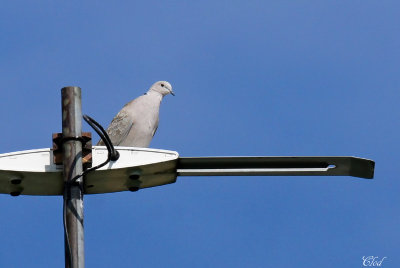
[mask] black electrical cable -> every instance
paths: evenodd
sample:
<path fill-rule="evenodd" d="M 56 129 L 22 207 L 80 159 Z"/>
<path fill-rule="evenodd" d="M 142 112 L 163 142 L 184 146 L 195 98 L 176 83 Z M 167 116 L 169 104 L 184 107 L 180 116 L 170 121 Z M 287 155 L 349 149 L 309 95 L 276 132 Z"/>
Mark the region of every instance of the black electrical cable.
<path fill-rule="evenodd" d="M 84 120 L 93 128 L 103 141 L 107 148 L 108 152 L 108 156 L 106 161 L 94 167 L 92 167 L 84 171 L 67 182 L 65 182 L 64 187 L 68 187 L 66 191 L 64 190 L 63 218 L 64 232 L 65 237 L 67 254 L 70 262 L 70 268 L 72 265 L 72 259 L 71 250 L 68 231 L 67 226 L 66 217 L 68 200 L 69 202 L 71 199 L 71 194 L 70 190 L 72 185 L 76 183 L 77 180 L 81 177 L 83 177 L 90 172 L 95 170 L 104 166 L 111 161 L 116 161 L 119 157 L 119 153 L 114 147 L 107 133 L 101 125 L 92 118 L 87 115 L 83 115 Z M 79 137 L 75 139 L 81 140 Z M 67 140 L 63 140 L 64 143 Z"/>
<path fill-rule="evenodd" d="M 101 125 L 92 118 L 87 115 L 83 115 L 83 117 L 88 124 L 94 129 L 101 138 L 106 146 L 108 151 L 108 157 L 106 161 L 94 167 L 92 167 L 86 170 L 82 173 L 74 177 L 70 182 L 72 184 L 76 182 L 76 180 L 90 172 L 104 166 L 109 162 L 118 160 L 119 156 L 119 155 L 118 151 L 116 151 L 107 133 Z"/>
<path fill-rule="evenodd" d="M 63 207 L 63 220 L 64 234 L 65 244 L 66 242 L 65 248 L 66 252 L 65 253 L 69 260 L 69 265 L 65 265 L 68 267 L 72 267 L 72 258 L 70 245 L 69 241 L 69 237 L 67 229 L 66 215 L 67 205 L 67 196 L 66 192 L 68 192 L 64 190 Z M 66 183 L 65 186 L 66 188 Z"/>

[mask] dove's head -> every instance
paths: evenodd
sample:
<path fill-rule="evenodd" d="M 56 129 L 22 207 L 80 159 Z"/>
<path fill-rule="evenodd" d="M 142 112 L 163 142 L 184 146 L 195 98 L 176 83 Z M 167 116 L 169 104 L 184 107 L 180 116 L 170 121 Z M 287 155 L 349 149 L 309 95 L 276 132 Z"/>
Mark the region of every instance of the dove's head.
<path fill-rule="evenodd" d="M 172 87 L 170 83 L 166 81 L 158 81 L 151 86 L 150 90 L 155 91 L 159 93 L 163 96 L 170 94 L 174 96 L 175 95 L 173 91 L 172 92 Z"/>

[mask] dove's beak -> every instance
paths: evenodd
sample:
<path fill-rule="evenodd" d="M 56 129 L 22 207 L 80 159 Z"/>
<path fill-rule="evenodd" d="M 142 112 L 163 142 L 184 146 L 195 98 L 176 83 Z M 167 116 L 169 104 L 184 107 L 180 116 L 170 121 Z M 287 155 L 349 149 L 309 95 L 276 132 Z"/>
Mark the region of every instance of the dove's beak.
<path fill-rule="evenodd" d="M 171 95 L 175 96 L 175 94 L 172 90 L 171 88 L 170 93 Z"/>

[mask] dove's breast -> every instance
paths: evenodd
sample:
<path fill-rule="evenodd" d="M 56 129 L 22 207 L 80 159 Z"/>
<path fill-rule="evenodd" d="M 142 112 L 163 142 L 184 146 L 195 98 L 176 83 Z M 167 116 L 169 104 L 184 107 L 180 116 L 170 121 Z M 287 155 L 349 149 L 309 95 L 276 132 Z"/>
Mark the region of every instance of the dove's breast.
<path fill-rule="evenodd" d="M 121 146 L 148 147 L 158 126 L 159 118 L 159 110 L 160 106 L 161 98 L 156 98 L 156 96 L 151 96 L 145 95 L 136 102 L 133 102 L 131 107 L 127 107 L 133 119 L 133 123 L 131 128 L 126 138 L 120 145 Z"/>

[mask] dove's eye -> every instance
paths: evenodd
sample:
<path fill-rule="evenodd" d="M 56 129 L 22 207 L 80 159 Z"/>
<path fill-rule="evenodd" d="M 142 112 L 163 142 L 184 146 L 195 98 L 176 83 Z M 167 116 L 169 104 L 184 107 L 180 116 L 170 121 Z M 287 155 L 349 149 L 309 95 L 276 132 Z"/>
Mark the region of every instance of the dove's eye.
<path fill-rule="evenodd" d="M 164 87 L 164 84 L 161 84 L 161 87 Z"/>

